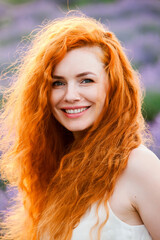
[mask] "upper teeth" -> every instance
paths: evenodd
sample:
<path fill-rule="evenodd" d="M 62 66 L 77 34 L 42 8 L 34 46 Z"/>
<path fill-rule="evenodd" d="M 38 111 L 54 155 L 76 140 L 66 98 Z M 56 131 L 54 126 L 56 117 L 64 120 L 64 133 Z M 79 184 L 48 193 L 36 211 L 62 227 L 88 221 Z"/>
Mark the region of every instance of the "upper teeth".
<path fill-rule="evenodd" d="M 65 112 L 70 114 L 79 113 L 87 109 L 87 107 L 83 108 L 77 109 L 67 109 L 69 110 L 65 109 Z"/>

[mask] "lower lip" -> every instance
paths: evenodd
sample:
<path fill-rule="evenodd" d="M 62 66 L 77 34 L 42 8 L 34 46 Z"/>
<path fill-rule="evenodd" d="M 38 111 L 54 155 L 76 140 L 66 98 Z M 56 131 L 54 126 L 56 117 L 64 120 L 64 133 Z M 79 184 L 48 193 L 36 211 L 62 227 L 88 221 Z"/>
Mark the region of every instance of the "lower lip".
<path fill-rule="evenodd" d="M 64 113 L 66 117 L 70 118 L 74 119 L 72 118 L 77 118 L 81 116 L 86 113 L 86 111 L 90 108 L 87 108 L 87 109 L 79 113 L 74 113 L 70 114 L 63 111 L 63 113 Z"/>

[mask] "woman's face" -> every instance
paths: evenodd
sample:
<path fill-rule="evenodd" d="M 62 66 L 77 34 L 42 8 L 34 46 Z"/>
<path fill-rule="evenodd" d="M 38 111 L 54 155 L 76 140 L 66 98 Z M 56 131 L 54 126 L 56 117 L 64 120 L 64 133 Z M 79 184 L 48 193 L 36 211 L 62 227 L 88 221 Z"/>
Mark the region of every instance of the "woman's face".
<path fill-rule="evenodd" d="M 50 100 L 54 117 L 62 124 L 65 128 L 74 133 L 85 130 L 91 126 L 100 114 L 103 108 L 106 96 L 107 90 L 107 75 L 104 69 L 104 65 L 101 60 L 103 55 L 102 50 L 98 47 L 83 47 L 75 49 L 68 52 L 60 62 L 56 66 L 53 73 L 53 79 L 51 95 Z"/>

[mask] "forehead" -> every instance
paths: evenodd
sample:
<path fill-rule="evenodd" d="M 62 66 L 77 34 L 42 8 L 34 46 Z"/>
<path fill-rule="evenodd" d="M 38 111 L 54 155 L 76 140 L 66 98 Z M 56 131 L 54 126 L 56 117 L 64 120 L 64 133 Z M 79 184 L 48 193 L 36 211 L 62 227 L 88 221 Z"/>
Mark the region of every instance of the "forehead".
<path fill-rule="evenodd" d="M 55 75 L 62 74 L 76 74 L 80 72 L 86 71 L 90 71 L 97 72 L 97 73 L 103 69 L 104 69 L 104 65 L 102 61 L 103 56 L 103 52 L 101 48 L 96 46 L 92 46 L 94 47 L 83 47 L 74 49 L 69 51 L 59 63 L 55 66 L 54 73 Z"/>

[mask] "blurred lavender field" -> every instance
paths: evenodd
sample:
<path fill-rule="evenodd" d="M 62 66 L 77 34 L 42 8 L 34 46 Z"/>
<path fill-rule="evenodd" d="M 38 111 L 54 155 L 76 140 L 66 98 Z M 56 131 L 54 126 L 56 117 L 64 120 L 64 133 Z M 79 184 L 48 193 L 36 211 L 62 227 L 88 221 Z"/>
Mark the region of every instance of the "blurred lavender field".
<path fill-rule="evenodd" d="M 139 71 L 141 75 L 141 80 L 147 91 L 155 91 L 160 93 L 160 43 L 160 0 L 116 0 L 109 3 L 105 3 L 92 1 L 92 4 L 78 5 L 75 9 L 79 10 L 89 16 L 99 19 L 108 27 L 110 31 L 113 31 L 120 40 L 125 49 L 128 56 L 132 63 L 133 67 Z M 59 17 L 64 16 L 67 11 L 66 4 L 62 5 L 61 2 L 64 3 L 68 0 L 35 0 L 29 1 L 23 4 L 9 4 L 10 0 L 0 0 L 0 72 L 12 63 L 16 59 L 18 47 L 23 47 L 23 43 L 19 44 L 23 36 L 26 36 L 39 25 L 44 21 L 53 19 Z M 151 133 L 155 142 L 151 148 L 160 158 L 160 113 L 155 116 L 154 121 L 149 123 Z M 10 197 L 1 190 L 0 191 L 0 210 L 6 208 L 7 201 Z M 8 85 L 8 82 L 0 80 L 0 92 L 3 88 L 3 87 Z M 68 2 L 72 3 L 75 1 L 70 1 Z"/>
<path fill-rule="evenodd" d="M 109 4 L 101 3 L 84 5 L 80 7 L 78 5 L 76 9 L 80 10 L 87 15 L 101 20 L 108 28 L 116 34 L 126 49 L 127 54 L 132 61 L 133 65 L 137 68 L 142 76 L 142 81 L 146 87 L 160 90 L 160 83 L 159 79 L 160 71 L 160 49 L 159 45 L 160 39 L 160 0 L 118 0 L 113 3 L 107 3 Z M 51 20 L 55 18 L 63 16 L 68 11 L 63 7 L 66 5 L 59 5 L 57 4 L 66 1 L 58 0 L 39 0 L 31 1 L 28 3 L 16 5 L 11 4 L 7 4 L 7 0 L 0 0 L 0 70 L 5 68 L 7 64 L 11 63 L 16 57 L 16 50 L 18 50 L 22 37 L 26 36 L 40 24 L 46 20 Z M 0 85 L 7 84 L 1 82 Z"/>

